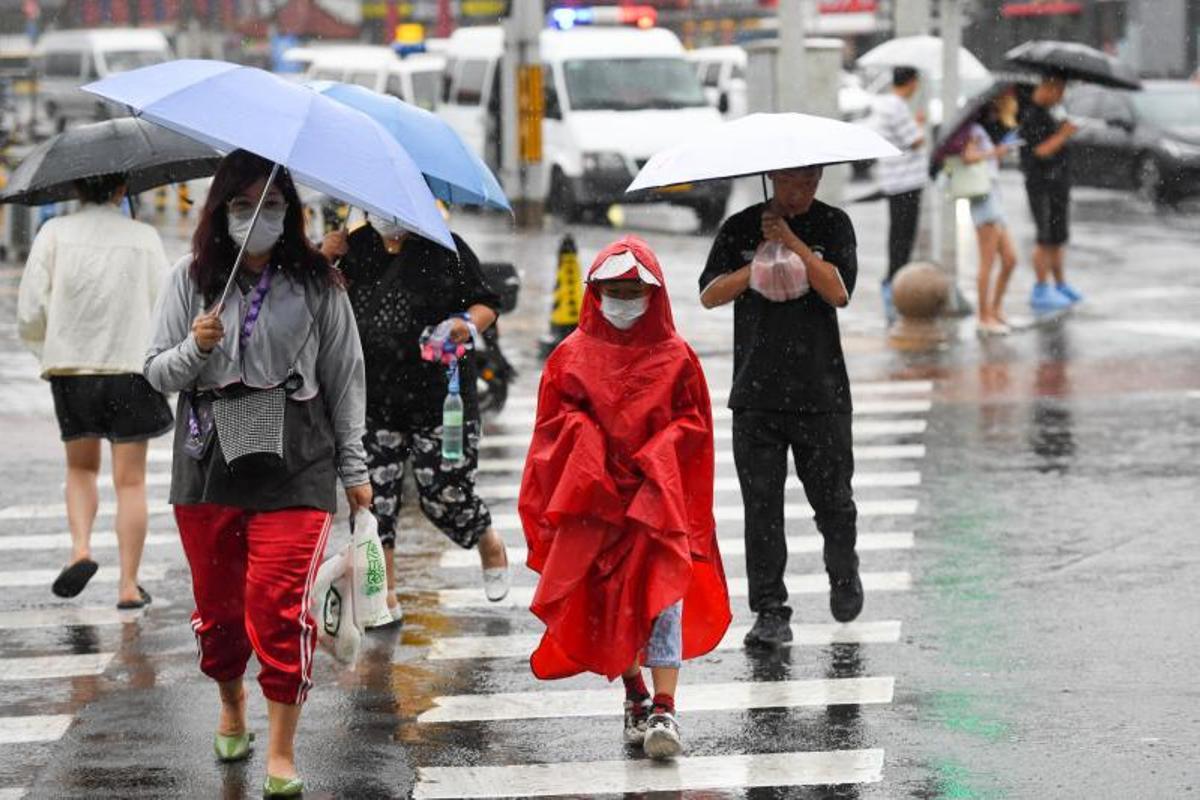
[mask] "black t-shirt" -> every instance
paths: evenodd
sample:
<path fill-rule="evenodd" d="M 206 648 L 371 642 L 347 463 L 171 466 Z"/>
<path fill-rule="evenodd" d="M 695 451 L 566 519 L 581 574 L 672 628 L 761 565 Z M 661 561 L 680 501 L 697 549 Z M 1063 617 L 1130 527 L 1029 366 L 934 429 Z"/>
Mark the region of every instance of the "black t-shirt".
<path fill-rule="evenodd" d="M 787 302 L 772 302 L 750 288 L 734 301 L 734 376 L 728 405 L 732 409 L 753 409 L 806 413 L 850 413 L 852 408 L 849 384 L 841 343 L 836 310 L 814 290 Z M 815 200 L 807 213 L 788 219 L 791 229 L 812 250 L 837 268 L 849 295 L 854 290 L 857 274 L 856 241 L 852 224 L 846 212 Z M 699 281 L 701 292 L 717 278 L 750 264 L 762 239 L 761 218 L 766 204 L 756 204 L 729 218 L 718 233 Z"/>
<path fill-rule="evenodd" d="M 477 257 L 461 238 L 454 236 L 459 256 L 420 236 L 409 236 L 398 255 L 388 254 L 381 237 L 369 226 L 362 227 L 349 236 L 350 248 L 340 265 L 348 281 L 348 292 L 362 341 L 366 370 L 368 415 L 387 419 L 391 425 L 438 426 L 448 386 L 446 367 L 422 360 L 418 341 L 424 330 L 478 303 L 499 310 L 500 298 L 486 285 Z M 460 381 L 465 419 L 477 419 L 476 369 L 470 352 L 460 363 Z"/>
<path fill-rule="evenodd" d="M 1059 131 L 1062 123 L 1052 114 L 1051 110 L 1035 103 L 1031 102 L 1022 107 L 1019 118 L 1020 134 L 1025 143 L 1020 152 L 1021 167 L 1028 182 L 1038 184 L 1057 184 L 1069 182 L 1068 163 L 1068 148 L 1064 147 L 1055 154 L 1047 158 L 1038 157 L 1034 152 L 1035 148 Z"/>

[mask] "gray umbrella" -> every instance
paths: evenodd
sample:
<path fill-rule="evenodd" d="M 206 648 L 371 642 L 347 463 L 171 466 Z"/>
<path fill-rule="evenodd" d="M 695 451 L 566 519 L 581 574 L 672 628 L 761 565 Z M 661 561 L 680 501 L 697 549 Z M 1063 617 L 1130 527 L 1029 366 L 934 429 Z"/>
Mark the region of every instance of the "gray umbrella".
<path fill-rule="evenodd" d="M 0 197 L 0 203 L 39 205 L 72 199 L 75 195 L 74 182 L 80 179 L 115 173 L 127 174 L 129 193 L 138 193 L 166 184 L 212 175 L 222 157 L 215 149 L 141 119 L 127 117 L 72 128 L 38 145 L 17 167 Z"/>
<path fill-rule="evenodd" d="M 1069 80 L 1077 80 L 1120 89 L 1141 89 L 1141 82 L 1132 68 L 1110 55 L 1080 43 L 1049 40 L 1027 42 L 1009 51 L 1005 56 L 1009 64 L 1029 69 L 1042 74 L 1057 74 Z"/>

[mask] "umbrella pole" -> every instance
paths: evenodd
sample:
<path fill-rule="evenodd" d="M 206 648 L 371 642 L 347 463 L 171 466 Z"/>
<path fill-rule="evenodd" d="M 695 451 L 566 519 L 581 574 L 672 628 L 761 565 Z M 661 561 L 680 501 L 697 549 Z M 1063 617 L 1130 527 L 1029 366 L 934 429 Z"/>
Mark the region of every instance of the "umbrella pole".
<path fill-rule="evenodd" d="M 764 197 L 764 202 L 769 202 L 770 198 L 768 191 L 767 184 L 767 177 L 765 173 L 760 173 L 761 180 L 763 193 Z"/>
<path fill-rule="evenodd" d="M 219 311 L 223 306 L 237 275 L 245 254 L 246 248 L 265 202 L 268 193 L 280 169 L 280 164 L 276 162 L 273 166 L 255 209 L 246 239 L 241 245 L 230 275 L 220 297 L 216 307 Z"/>

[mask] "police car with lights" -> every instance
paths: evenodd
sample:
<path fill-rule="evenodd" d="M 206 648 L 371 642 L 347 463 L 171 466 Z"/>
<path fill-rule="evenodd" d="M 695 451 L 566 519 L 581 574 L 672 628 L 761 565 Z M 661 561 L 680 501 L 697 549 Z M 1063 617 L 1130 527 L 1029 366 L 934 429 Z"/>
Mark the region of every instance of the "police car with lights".
<path fill-rule="evenodd" d="M 572 222 L 603 213 L 611 204 L 666 201 L 696 210 L 702 229 L 714 230 L 723 219 L 730 190 L 729 182 L 715 182 L 673 187 L 671 191 L 625 195 L 625 188 L 651 155 L 705 129 L 721 124 L 721 116 L 707 101 L 695 71 L 679 39 L 670 31 L 655 27 L 656 10 L 647 6 L 557 8 L 548 15 L 550 25 L 540 35 L 539 45 L 543 66 L 544 95 L 543 148 L 547 200 L 550 210 Z M 448 40 L 445 89 L 438 112 L 494 169 L 499 167 L 501 148 L 500 80 L 503 33 L 499 27 L 477 27 L 457 29 Z"/>

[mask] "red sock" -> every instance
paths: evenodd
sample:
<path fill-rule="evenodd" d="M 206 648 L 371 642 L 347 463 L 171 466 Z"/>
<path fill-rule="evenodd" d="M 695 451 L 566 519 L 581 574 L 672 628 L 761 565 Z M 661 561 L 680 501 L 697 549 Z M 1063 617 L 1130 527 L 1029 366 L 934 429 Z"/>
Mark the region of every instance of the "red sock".
<path fill-rule="evenodd" d="M 674 714 L 675 710 L 675 704 L 673 695 L 664 693 L 659 693 L 654 695 L 653 700 L 653 706 L 652 713 L 664 712 Z"/>
<path fill-rule="evenodd" d="M 651 697 L 640 670 L 631 677 L 622 676 L 626 694 L 626 699 L 638 701 L 644 700 Z"/>

